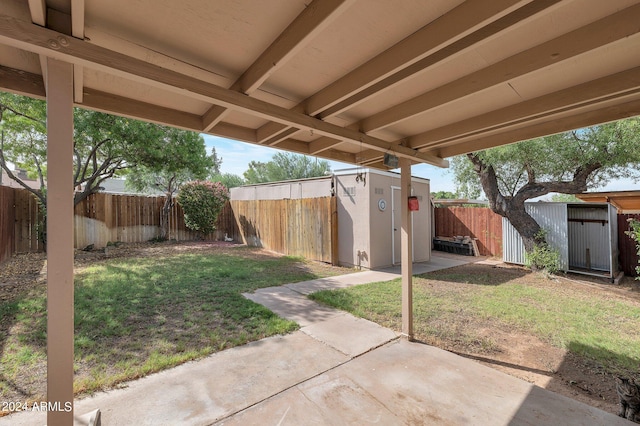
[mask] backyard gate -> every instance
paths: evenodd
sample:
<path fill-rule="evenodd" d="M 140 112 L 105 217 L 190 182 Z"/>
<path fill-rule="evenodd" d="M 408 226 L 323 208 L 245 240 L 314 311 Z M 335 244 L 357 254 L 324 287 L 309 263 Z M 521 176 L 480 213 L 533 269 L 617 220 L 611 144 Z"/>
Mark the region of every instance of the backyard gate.
<path fill-rule="evenodd" d="M 534 202 L 525 204 L 525 209 L 546 232 L 546 239 L 550 246 L 558 250 L 560 257 L 560 267 L 561 271 L 607 277 L 611 279 L 615 278 L 618 272 L 617 210 L 613 206 L 607 203 L 598 204 L 594 203 L 556 203 Z M 525 252 L 522 238 L 507 219 L 503 217 L 503 260 L 508 263 L 525 264 Z"/>

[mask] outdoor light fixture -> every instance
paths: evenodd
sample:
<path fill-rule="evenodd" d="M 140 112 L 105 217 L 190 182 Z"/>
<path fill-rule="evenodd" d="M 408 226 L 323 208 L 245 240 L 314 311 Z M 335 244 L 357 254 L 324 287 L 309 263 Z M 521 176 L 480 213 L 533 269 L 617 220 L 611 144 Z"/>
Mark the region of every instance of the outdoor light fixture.
<path fill-rule="evenodd" d="M 384 155 L 384 159 L 383 164 L 388 167 L 392 169 L 394 169 L 398 167 L 398 157 L 392 154 L 386 153 Z"/>

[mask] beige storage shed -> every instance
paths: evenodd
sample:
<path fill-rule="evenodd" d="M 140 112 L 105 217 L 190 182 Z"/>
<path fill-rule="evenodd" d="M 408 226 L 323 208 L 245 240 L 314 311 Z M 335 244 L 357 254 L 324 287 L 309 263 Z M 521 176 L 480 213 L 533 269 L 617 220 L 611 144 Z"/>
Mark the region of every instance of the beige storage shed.
<path fill-rule="evenodd" d="M 329 197 L 336 197 L 337 230 L 333 244 L 337 249 L 338 264 L 345 266 L 354 266 L 369 269 L 381 268 L 400 264 L 400 239 L 401 219 L 400 174 L 365 168 L 355 168 L 335 171 L 332 175 L 324 177 L 243 186 L 231 189 L 231 201 L 294 199 Z M 412 194 L 418 202 L 418 210 L 412 212 L 413 235 L 413 262 L 429 261 L 431 253 L 431 210 L 429 206 L 430 188 L 428 179 L 412 177 Z M 250 244 L 253 239 L 246 238 Z"/>

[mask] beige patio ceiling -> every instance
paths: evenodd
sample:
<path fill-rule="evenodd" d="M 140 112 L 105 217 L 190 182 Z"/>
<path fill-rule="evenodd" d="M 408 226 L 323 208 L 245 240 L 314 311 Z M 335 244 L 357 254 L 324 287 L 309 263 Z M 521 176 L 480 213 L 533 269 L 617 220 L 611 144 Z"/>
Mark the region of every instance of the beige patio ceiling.
<path fill-rule="evenodd" d="M 640 114 L 640 1 L 636 0 L 486 0 L 466 1 L 444 0 L 387 1 L 379 0 L 217 0 L 136 0 L 0 0 L 0 89 L 44 98 L 45 94 L 46 56 L 74 64 L 74 100 L 76 105 L 310 155 L 384 169 L 381 159 L 388 151 L 412 161 L 447 166 L 444 157 Z"/>

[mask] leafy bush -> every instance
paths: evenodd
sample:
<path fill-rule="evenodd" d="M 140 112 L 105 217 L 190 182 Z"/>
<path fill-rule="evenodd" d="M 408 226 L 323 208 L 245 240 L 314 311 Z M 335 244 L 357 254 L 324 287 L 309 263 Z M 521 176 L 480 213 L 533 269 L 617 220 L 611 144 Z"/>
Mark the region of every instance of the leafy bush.
<path fill-rule="evenodd" d="M 221 182 L 193 181 L 183 185 L 177 198 L 179 203 L 184 211 L 185 223 L 189 229 L 200 232 L 203 236 L 215 230 L 215 222 L 225 203 L 229 198 L 229 191 Z"/>
<path fill-rule="evenodd" d="M 625 231 L 626 235 L 627 235 L 636 242 L 637 253 L 640 257 L 640 220 L 635 219 L 631 218 L 633 219 L 628 219 L 629 225 L 629 231 Z M 640 281 L 640 266 L 636 266 L 636 271 L 637 275 L 635 279 Z M 639 263 L 640 265 L 640 258 Z"/>
<path fill-rule="evenodd" d="M 535 245 L 534 249 L 530 252 L 525 254 L 525 265 L 531 269 L 537 271 L 543 271 L 549 274 L 556 274 L 560 269 L 560 254 L 558 250 L 553 248 L 545 241 L 546 231 L 542 230 L 536 236 L 536 240 L 542 242 Z"/>
<path fill-rule="evenodd" d="M 559 251 L 551 247 L 546 243 L 542 244 L 539 244 L 534 247 L 533 251 L 525 255 L 525 265 L 533 270 L 539 270 L 544 271 L 550 274 L 556 274 L 560 269 L 560 255 Z"/>

